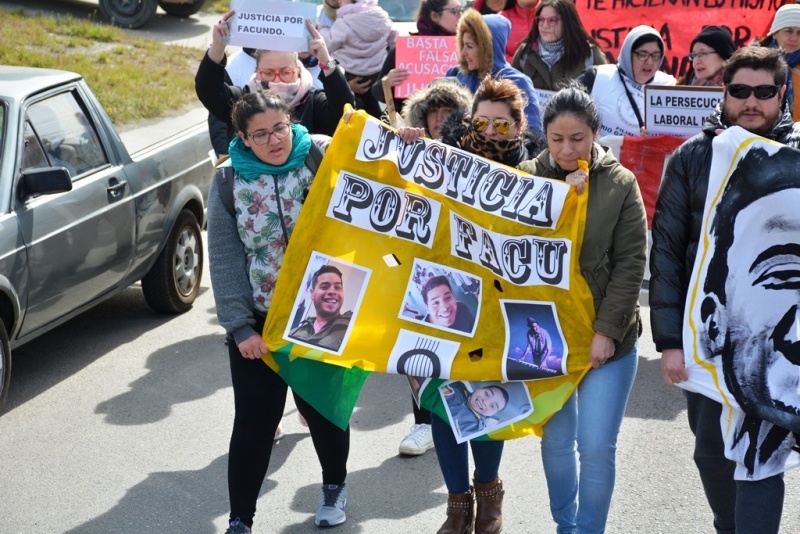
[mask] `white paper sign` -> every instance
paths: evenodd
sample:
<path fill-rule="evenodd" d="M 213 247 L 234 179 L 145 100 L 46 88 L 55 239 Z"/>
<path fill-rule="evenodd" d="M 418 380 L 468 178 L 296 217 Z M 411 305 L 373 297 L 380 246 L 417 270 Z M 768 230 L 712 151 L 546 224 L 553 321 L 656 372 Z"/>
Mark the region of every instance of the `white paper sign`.
<path fill-rule="evenodd" d="M 553 91 L 541 89 L 535 89 L 538 97 L 540 112 L 543 114 L 545 108 L 550 99 L 555 95 L 556 91 Z"/>
<path fill-rule="evenodd" d="M 661 134 L 685 137 L 690 137 L 701 132 L 704 121 L 708 118 L 723 96 L 723 89 L 718 87 L 664 86 L 655 86 L 647 85 L 645 89 L 645 121 L 646 127 L 651 135 L 657 135 Z"/>
<path fill-rule="evenodd" d="M 316 24 L 316 5 L 311 3 L 276 0 L 232 0 L 231 7 L 236 13 L 229 21 L 231 35 L 230 44 L 238 46 L 278 51 L 308 52 L 308 40 L 310 36 L 305 23 L 305 19 L 310 19 L 312 24 Z"/>

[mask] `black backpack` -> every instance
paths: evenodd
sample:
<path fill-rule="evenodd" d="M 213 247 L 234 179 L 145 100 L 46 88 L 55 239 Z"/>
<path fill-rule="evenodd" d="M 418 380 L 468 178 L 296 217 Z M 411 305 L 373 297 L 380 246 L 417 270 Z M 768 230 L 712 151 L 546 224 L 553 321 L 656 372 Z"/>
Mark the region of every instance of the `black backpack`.
<path fill-rule="evenodd" d="M 221 199 L 223 204 L 228 212 L 235 217 L 234 197 L 233 192 L 234 169 L 230 166 L 219 167 L 219 164 L 224 162 L 229 156 L 223 156 L 217 163 L 217 170 L 222 172 L 215 173 Z M 315 143 L 312 142 L 304 163 L 311 173 L 315 175 L 323 157 L 322 153 Z M 308 194 L 308 190 L 303 191 L 303 202 Z"/>

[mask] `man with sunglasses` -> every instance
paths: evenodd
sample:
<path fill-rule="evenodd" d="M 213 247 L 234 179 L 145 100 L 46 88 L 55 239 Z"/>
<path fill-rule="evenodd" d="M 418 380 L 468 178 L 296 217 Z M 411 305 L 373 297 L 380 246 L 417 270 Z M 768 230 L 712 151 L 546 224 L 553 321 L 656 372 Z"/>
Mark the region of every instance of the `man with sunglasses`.
<path fill-rule="evenodd" d="M 789 112 L 782 107 L 787 68 L 779 49 L 749 46 L 736 51 L 725 63 L 723 71 L 724 99 L 708 119 L 702 133 L 683 143 L 672 156 L 660 188 L 652 229 L 653 243 L 650 259 L 650 302 L 652 331 L 657 350 L 662 352 L 662 376 L 671 386 L 689 379 L 684 364 L 683 338 L 684 312 L 693 265 L 698 248 L 712 156 L 713 138 L 728 127 L 739 126 L 751 132 L 794 148 L 800 148 L 800 125 L 795 125 Z M 734 480 L 735 463 L 726 458 L 720 422 L 723 405 L 700 394 L 686 392 L 689 424 L 695 436 L 694 457 L 714 519 L 716 533 L 767 534 L 778 532 L 783 507 L 784 487 L 781 474 L 757 480 Z"/>

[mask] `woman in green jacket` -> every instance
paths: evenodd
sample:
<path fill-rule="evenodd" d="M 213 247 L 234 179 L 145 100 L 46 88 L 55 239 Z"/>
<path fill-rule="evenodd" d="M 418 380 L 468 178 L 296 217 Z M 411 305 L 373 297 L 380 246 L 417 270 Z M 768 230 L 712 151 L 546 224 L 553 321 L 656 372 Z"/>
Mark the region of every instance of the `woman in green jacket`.
<path fill-rule="evenodd" d="M 543 120 L 548 148 L 535 159 L 522 163 L 519 168 L 534 175 L 563 180 L 575 187 L 580 194 L 589 194 L 584 238 L 579 257 L 580 268 L 593 294 L 596 314 L 594 325 L 595 334 L 590 349 L 591 369 L 565 405 L 544 426 L 541 454 L 549 491 L 551 512 L 560 532 L 600 533 L 604 531 L 614 486 L 616 441 L 638 364 L 637 344 L 640 328 L 638 299 L 645 268 L 647 240 L 646 215 L 641 195 L 634 175 L 617 162 L 612 153 L 595 142 L 600 122 L 597 110 L 590 96 L 575 83 L 554 95 L 546 107 Z M 580 461 L 579 476 L 576 443 Z"/>
<path fill-rule="evenodd" d="M 587 69 L 593 66 L 607 63 L 605 56 L 583 25 L 572 0 L 543 0 L 536 8 L 535 19 L 528 36 L 516 52 L 512 61 L 512 66 L 529 76 L 537 90 L 556 91 L 572 79 L 576 79 Z"/>

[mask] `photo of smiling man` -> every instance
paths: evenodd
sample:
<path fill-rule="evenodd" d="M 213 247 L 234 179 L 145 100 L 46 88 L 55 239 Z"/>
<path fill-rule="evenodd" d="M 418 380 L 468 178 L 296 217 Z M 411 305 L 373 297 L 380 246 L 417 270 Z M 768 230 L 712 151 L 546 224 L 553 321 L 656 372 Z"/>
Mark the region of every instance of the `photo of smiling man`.
<path fill-rule="evenodd" d="M 532 412 L 531 403 L 528 390 L 522 382 L 514 382 L 504 383 L 491 381 L 483 382 L 459 382 L 447 382 L 440 386 L 439 390 L 445 405 L 456 440 L 460 443 L 498 429 L 526 417 Z"/>
<path fill-rule="evenodd" d="M 343 348 L 353 317 L 353 312 L 347 309 L 357 307 L 361 298 L 368 273 L 362 270 L 346 264 L 333 261 L 325 257 L 319 256 L 310 262 L 307 274 L 307 291 L 301 291 L 296 303 L 293 324 L 289 325 L 287 338 L 305 345 L 319 347 L 331 352 L 339 354 Z"/>

